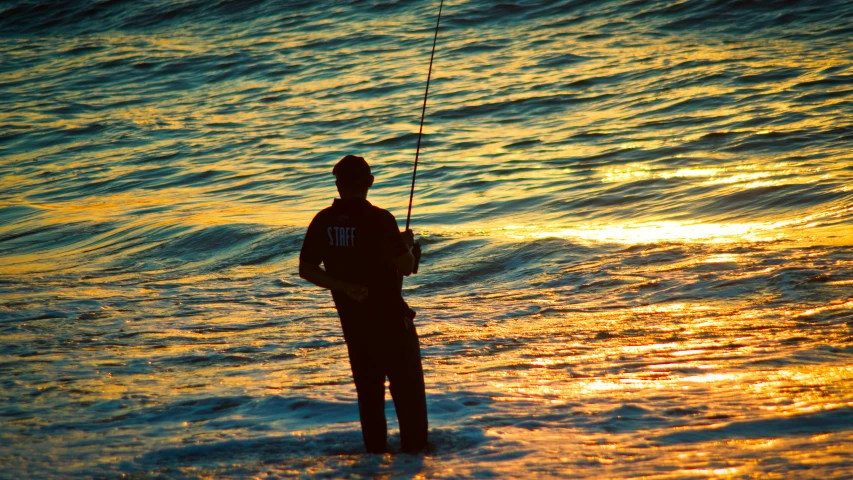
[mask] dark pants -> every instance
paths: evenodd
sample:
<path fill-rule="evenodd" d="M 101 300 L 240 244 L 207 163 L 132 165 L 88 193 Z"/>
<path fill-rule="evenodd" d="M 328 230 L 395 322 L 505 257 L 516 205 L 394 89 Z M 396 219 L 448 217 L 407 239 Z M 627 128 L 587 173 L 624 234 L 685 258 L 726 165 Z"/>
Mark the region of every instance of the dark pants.
<path fill-rule="evenodd" d="M 387 453 L 387 429 L 385 413 L 385 378 L 389 380 L 389 388 L 395 407 L 399 424 L 403 453 L 413 453 L 421 451 L 426 447 L 428 426 L 424 382 L 418 337 L 412 321 L 406 317 L 396 328 L 391 328 L 379 335 L 352 335 L 347 337 L 347 346 L 358 397 L 359 410 L 365 447 L 369 453 Z"/>

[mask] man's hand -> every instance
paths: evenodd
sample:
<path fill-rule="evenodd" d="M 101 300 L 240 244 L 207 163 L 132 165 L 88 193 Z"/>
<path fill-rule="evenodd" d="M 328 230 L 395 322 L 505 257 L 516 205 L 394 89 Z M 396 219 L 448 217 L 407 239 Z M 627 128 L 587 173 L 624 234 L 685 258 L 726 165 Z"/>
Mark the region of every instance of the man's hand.
<path fill-rule="evenodd" d="M 350 285 L 344 289 L 346 295 L 355 300 L 361 302 L 367 298 L 368 294 L 368 289 L 365 287 L 357 285 Z"/>
<path fill-rule="evenodd" d="M 407 247 L 410 249 L 413 247 L 414 243 L 414 235 L 412 230 L 408 229 L 407 230 L 401 233 L 402 238 Z"/>
<path fill-rule="evenodd" d="M 400 234 L 402 239 L 408 250 L 408 251 L 397 257 L 392 259 L 396 269 L 404 276 L 409 276 L 413 271 L 415 263 L 415 259 L 412 253 L 412 249 L 415 244 L 413 230 L 408 229 L 401 233 Z"/>

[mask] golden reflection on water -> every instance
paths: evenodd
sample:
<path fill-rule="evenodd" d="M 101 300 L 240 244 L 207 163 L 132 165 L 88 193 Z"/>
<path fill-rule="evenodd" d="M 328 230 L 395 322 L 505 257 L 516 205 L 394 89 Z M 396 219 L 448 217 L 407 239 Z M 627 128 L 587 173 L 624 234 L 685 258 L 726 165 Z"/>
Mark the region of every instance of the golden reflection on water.
<path fill-rule="evenodd" d="M 743 190 L 755 188 L 792 184 L 811 183 L 815 181 L 827 181 L 837 176 L 832 173 L 826 173 L 810 180 L 807 175 L 815 175 L 820 172 L 820 168 L 786 168 L 790 164 L 782 163 L 762 165 L 756 164 L 748 164 L 711 168 L 704 167 L 688 168 L 681 168 L 673 170 L 655 168 L 647 164 L 631 164 L 624 166 L 603 168 L 600 173 L 604 183 L 622 183 L 654 178 L 666 180 L 677 179 L 702 178 L 708 179 L 700 185 L 721 185 L 732 184 Z M 754 172 L 738 173 L 745 170 L 759 170 Z"/>
<path fill-rule="evenodd" d="M 510 238 L 525 239 L 562 238 L 597 243 L 646 244 L 666 242 L 731 243 L 738 242 L 765 241 L 773 239 L 780 235 L 775 231 L 788 222 L 770 223 L 741 223 L 723 224 L 667 221 L 636 224 L 629 223 L 610 225 L 588 225 L 571 228 L 523 226 L 504 226 L 504 234 Z"/>
<path fill-rule="evenodd" d="M 826 306 L 812 308 L 797 314 L 797 317 L 809 317 L 821 313 L 834 310 L 844 310 L 853 308 L 853 300 L 845 302 L 838 301 Z M 833 284 L 840 285 L 845 285 L 853 283 L 853 280 L 837 281 Z"/>

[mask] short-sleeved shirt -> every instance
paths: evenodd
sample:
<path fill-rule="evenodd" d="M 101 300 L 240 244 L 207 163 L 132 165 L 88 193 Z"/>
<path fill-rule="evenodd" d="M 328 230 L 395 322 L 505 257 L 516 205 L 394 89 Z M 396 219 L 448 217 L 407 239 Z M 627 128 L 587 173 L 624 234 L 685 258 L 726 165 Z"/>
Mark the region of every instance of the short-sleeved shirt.
<path fill-rule="evenodd" d="M 332 292 L 336 307 L 344 323 L 346 316 L 371 317 L 361 322 L 375 322 L 398 321 L 409 308 L 402 296 L 402 276 L 393 264 L 393 259 L 409 251 L 401 236 L 395 218 L 390 212 L 372 205 L 365 199 L 335 199 L 332 205 L 317 214 L 309 225 L 300 254 L 300 262 L 317 265 L 322 262 L 328 274 L 339 280 L 367 287 L 368 298 L 360 303 L 352 299 L 342 292 Z"/>

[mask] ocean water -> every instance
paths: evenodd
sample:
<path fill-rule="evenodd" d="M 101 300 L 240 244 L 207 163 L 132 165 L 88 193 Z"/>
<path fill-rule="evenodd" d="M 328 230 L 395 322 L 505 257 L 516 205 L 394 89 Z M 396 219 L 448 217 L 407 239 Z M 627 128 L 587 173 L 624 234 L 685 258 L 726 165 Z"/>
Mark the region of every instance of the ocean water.
<path fill-rule="evenodd" d="M 3 0 L 0 9 L 0 477 L 325 478 L 629 478 L 853 478 L 853 3 L 846 1 L 651 0 L 647 1 L 448 0 L 444 6 L 427 112 L 412 223 L 425 248 L 420 273 L 406 279 L 405 296 L 417 311 L 426 376 L 432 447 L 425 456 L 364 454 L 346 351 L 329 294 L 297 278 L 301 239 L 312 215 L 336 197 L 330 167 L 346 153 L 365 156 L 378 178 L 369 198 L 403 223 L 438 1 Z M 400 448 L 392 404 L 388 401 L 392 448 Z"/>

